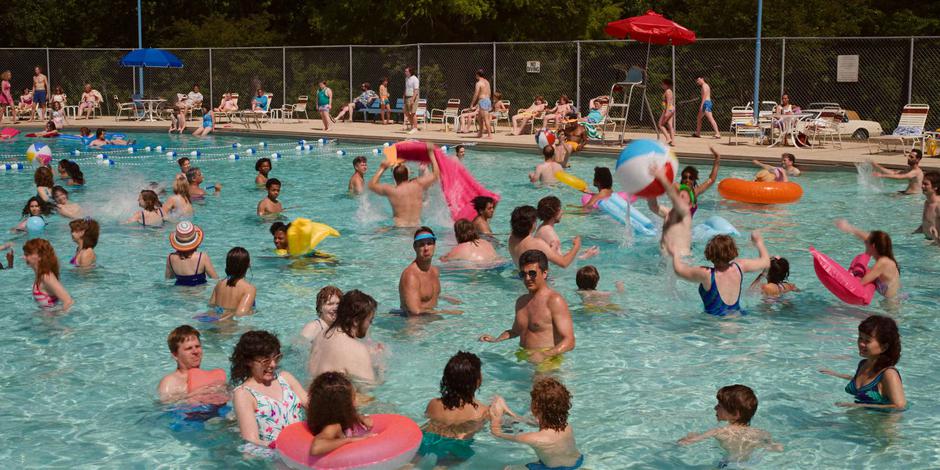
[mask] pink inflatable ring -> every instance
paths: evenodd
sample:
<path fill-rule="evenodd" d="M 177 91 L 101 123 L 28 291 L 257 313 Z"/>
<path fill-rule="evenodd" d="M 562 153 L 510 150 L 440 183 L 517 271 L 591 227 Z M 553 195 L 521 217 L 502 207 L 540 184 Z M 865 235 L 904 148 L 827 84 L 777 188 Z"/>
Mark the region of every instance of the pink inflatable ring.
<path fill-rule="evenodd" d="M 281 431 L 275 442 L 275 448 L 282 461 L 292 469 L 305 469 L 310 468 L 322 470 L 356 469 L 385 470 L 397 469 L 409 463 L 417 452 L 422 439 L 422 433 L 418 425 L 411 419 L 401 415 L 385 414 L 369 415 L 373 422 L 372 437 L 344 445 L 326 454 L 318 456 L 309 455 L 314 438 L 305 422 L 300 422 L 289 425 Z"/>
<path fill-rule="evenodd" d="M 867 265 L 870 259 L 869 255 L 863 253 L 856 256 L 852 261 L 848 270 L 843 267 L 826 255 L 819 252 L 814 248 L 810 247 L 814 262 L 814 269 L 821 283 L 833 294 L 841 300 L 851 305 L 867 305 L 871 303 L 875 290 L 874 283 L 862 284 L 861 279 L 867 273 Z"/>

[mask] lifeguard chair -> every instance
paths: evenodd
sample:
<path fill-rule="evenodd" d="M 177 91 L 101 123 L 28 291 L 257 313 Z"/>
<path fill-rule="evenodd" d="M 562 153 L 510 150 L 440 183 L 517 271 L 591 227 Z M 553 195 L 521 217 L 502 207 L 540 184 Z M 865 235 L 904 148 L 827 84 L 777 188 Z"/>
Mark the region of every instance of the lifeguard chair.
<path fill-rule="evenodd" d="M 615 134 L 619 129 L 620 135 L 619 144 L 623 146 L 625 133 L 628 125 L 633 96 L 635 92 L 638 96 L 638 108 L 635 112 L 638 126 L 643 124 L 644 119 L 648 118 L 650 124 L 659 137 L 659 130 L 656 124 L 646 93 L 646 70 L 635 65 L 627 69 L 621 64 L 612 66 L 625 72 L 626 76 L 624 81 L 615 83 L 611 86 L 610 93 L 611 100 L 607 119 L 613 123 Z"/>

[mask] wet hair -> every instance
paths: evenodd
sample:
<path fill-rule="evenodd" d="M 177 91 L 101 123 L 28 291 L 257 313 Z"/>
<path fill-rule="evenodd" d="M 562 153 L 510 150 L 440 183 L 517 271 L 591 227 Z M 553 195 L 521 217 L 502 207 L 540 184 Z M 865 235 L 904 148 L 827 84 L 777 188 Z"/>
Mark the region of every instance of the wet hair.
<path fill-rule="evenodd" d="M 52 187 L 52 191 L 53 199 L 56 195 L 56 193 L 61 193 L 65 194 L 66 198 L 68 198 L 68 192 L 64 187 L 57 185 Z"/>
<path fill-rule="evenodd" d="M 524 238 L 530 234 L 537 218 L 537 208 L 527 205 L 517 207 L 512 211 L 510 223 L 512 235 L 517 237 Z"/>
<path fill-rule="evenodd" d="M 28 217 L 32 215 L 29 209 L 30 204 L 34 201 L 38 203 L 40 210 L 41 215 L 51 215 L 51 204 L 47 204 L 41 199 L 37 196 L 33 196 L 27 200 L 27 202 L 22 212 L 22 216 Z"/>
<path fill-rule="evenodd" d="M 261 330 L 253 330 L 245 333 L 240 337 L 230 357 L 230 382 L 234 385 L 238 385 L 242 383 L 251 376 L 250 366 L 249 363 L 258 358 L 270 357 L 280 354 L 280 343 L 276 335 L 267 331 Z"/>
<path fill-rule="evenodd" d="M 106 132 L 104 128 L 97 128 L 95 132 L 95 137 L 98 138 L 104 138 Z"/>
<path fill-rule="evenodd" d="M 279 179 L 275 178 L 271 178 L 266 181 L 265 186 L 266 189 L 269 190 L 275 185 L 279 186 L 283 186 L 282 185 Z"/>
<path fill-rule="evenodd" d="M 282 231 L 286 233 L 290 224 L 284 224 L 283 222 L 277 221 L 272 224 L 269 230 L 272 236 L 276 234 L 277 232 Z"/>
<path fill-rule="evenodd" d="M 186 178 L 182 175 L 178 175 L 174 180 L 172 190 L 173 188 L 173 193 L 179 195 L 185 199 L 186 201 L 191 203 L 191 197 L 189 191 L 189 185 Z"/>
<path fill-rule="evenodd" d="M 520 269 L 529 264 L 537 264 L 542 271 L 548 271 L 548 258 L 543 251 L 533 249 L 525 251 L 519 258 L 518 265 Z"/>
<path fill-rule="evenodd" d="M 485 211 L 486 207 L 491 203 L 495 204 L 495 200 L 491 197 L 487 196 L 477 196 L 471 201 L 476 212 L 480 214 Z"/>
<path fill-rule="evenodd" d="M 613 181 L 612 175 L 610 169 L 606 167 L 594 167 L 594 181 L 599 189 L 612 189 Z"/>
<path fill-rule="evenodd" d="M 555 217 L 561 209 L 561 203 L 560 199 L 554 196 L 546 196 L 538 201 L 537 210 L 537 216 L 539 220 L 545 222 Z"/>
<path fill-rule="evenodd" d="M 547 145 L 542 148 L 542 152 L 543 156 L 546 161 L 554 158 L 555 151 L 554 146 L 550 145 Z"/>
<path fill-rule="evenodd" d="M 576 284 L 580 290 L 595 290 L 599 281 L 600 277 L 598 270 L 592 265 L 588 265 L 579 269 L 576 274 Z"/>
<path fill-rule="evenodd" d="M 51 273 L 59 280 L 59 264 L 53 247 L 47 240 L 40 238 L 34 238 L 27 241 L 23 246 L 23 251 L 24 255 L 39 254 L 39 260 L 36 267 L 36 271 L 34 283 L 39 285 L 45 275 Z"/>
<path fill-rule="evenodd" d="M 898 267 L 900 273 L 900 268 L 894 256 L 891 238 L 889 234 L 883 231 L 877 230 L 869 232 L 868 242 L 876 251 L 879 257 L 885 257 L 891 259 Z"/>
<path fill-rule="evenodd" d="M 394 181 L 399 184 L 407 181 L 409 176 L 409 172 L 407 166 L 403 164 L 401 164 L 394 167 L 392 173 Z"/>
<path fill-rule="evenodd" d="M 479 235 L 472 222 L 466 219 L 459 219 L 454 224 L 455 237 L 458 243 L 472 242 L 479 239 Z"/>
<path fill-rule="evenodd" d="M 202 171 L 197 167 L 190 167 L 190 169 L 185 172 L 186 178 L 188 183 L 192 183 L 196 180 L 196 175 L 200 173 Z"/>
<path fill-rule="evenodd" d="M 689 174 L 691 177 L 693 187 L 698 181 L 699 174 L 697 168 L 691 166 L 687 166 L 681 171 L 680 175 Z M 680 179 L 681 182 L 681 176 Z"/>
<path fill-rule="evenodd" d="M 185 163 L 190 162 L 190 159 L 187 157 L 182 157 L 177 160 L 177 163 L 180 168 L 182 168 L 183 167 Z"/>
<path fill-rule="evenodd" d="M 465 146 L 461 144 L 459 144 L 454 147 L 455 151 L 455 153 L 459 153 L 460 151 L 465 149 Z"/>
<path fill-rule="evenodd" d="M 796 167 L 796 158 L 794 154 L 790 153 L 782 153 L 782 158 L 789 160 L 794 167 Z"/>
<path fill-rule="evenodd" d="M 929 171 L 924 173 L 924 180 L 928 181 L 934 189 L 935 193 L 940 193 L 940 171 Z"/>
<path fill-rule="evenodd" d="M 173 329 L 167 336 L 167 345 L 171 354 L 176 354 L 180 344 L 190 338 L 194 337 L 198 339 L 200 338 L 200 331 L 189 325 L 182 325 Z"/>
<path fill-rule="evenodd" d="M 234 287 L 237 283 L 237 281 L 244 278 L 250 265 L 250 254 L 245 248 L 236 246 L 229 250 L 227 254 L 226 261 L 225 272 L 228 277 L 225 283 L 230 287 Z"/>
<path fill-rule="evenodd" d="M 80 128 L 80 134 L 83 136 L 90 135 L 90 132 L 91 134 L 90 128 L 84 126 Z"/>
<path fill-rule="evenodd" d="M 441 401 L 445 409 L 450 410 L 469 404 L 475 408 L 479 405 L 474 401 L 474 396 L 481 383 L 482 378 L 480 357 L 470 352 L 460 351 L 450 358 L 444 369 L 440 384 Z"/>
<path fill-rule="evenodd" d="M 319 433 L 326 427 L 333 424 L 339 424 L 342 430 L 351 430 L 365 425 L 355 406 L 355 390 L 350 380 L 342 372 L 329 371 L 321 374 L 314 379 L 309 388 L 308 393 L 310 398 L 307 409 L 307 425 L 311 433 L 315 435 Z"/>
<path fill-rule="evenodd" d="M 160 204 L 158 196 L 153 190 L 145 189 L 140 192 L 144 205 L 144 210 L 149 211 L 155 211 Z"/>
<path fill-rule="evenodd" d="M 738 257 L 738 250 L 734 240 L 731 236 L 722 234 L 715 236 L 709 240 L 705 248 L 704 252 L 706 259 L 712 262 L 716 267 L 728 265 L 731 261 Z"/>
<path fill-rule="evenodd" d="M 79 166 L 76 162 L 68 160 L 63 160 L 59 162 L 71 180 L 80 185 L 82 185 L 86 182 L 84 180 L 84 176 Z"/>
<path fill-rule="evenodd" d="M 83 231 L 83 234 L 81 238 L 83 248 L 92 248 L 96 247 L 99 237 L 100 227 L 98 222 L 90 218 L 85 218 L 83 219 L 76 219 L 69 222 L 69 227 L 71 232 Z"/>
<path fill-rule="evenodd" d="M 268 163 L 269 167 L 272 163 L 270 159 L 266 157 L 263 157 L 258 159 L 255 163 L 255 169 L 256 171 L 260 171 L 261 165 L 264 163 Z"/>
<path fill-rule="evenodd" d="M 745 425 L 749 425 L 752 418 L 756 412 L 758 407 L 758 400 L 752 389 L 744 385 L 737 384 L 723 387 L 718 391 L 716 397 L 718 402 L 721 407 L 730 413 L 734 414 L 738 414 L 738 419 L 732 424 Z"/>
<path fill-rule="evenodd" d="M 45 187 L 52 188 L 54 185 L 54 178 L 50 167 L 42 166 L 37 168 L 34 174 L 34 182 L 36 186 L 41 187 Z"/>
<path fill-rule="evenodd" d="M 430 234 L 434 237 L 434 233 L 433 231 L 430 227 L 424 226 L 422 226 L 415 230 L 413 237 L 417 237 L 419 234 L 426 233 Z"/>
<path fill-rule="evenodd" d="M 787 259 L 781 257 L 779 258 L 771 258 L 769 267 L 767 273 L 767 281 L 776 284 L 781 283 L 786 281 L 789 275 L 789 263 Z"/>
<path fill-rule="evenodd" d="M 915 149 L 917 148 L 911 150 L 915 153 L 915 157 L 918 162 L 922 159 L 923 155 L 923 152 L 919 149 Z"/>
<path fill-rule="evenodd" d="M 353 159 L 352 163 L 354 167 L 360 163 L 367 163 L 367 158 L 364 156 L 358 156 Z"/>
<path fill-rule="evenodd" d="M 337 309 L 336 318 L 333 324 L 328 328 L 324 334 L 328 334 L 332 330 L 337 329 L 354 338 L 358 338 L 365 335 L 361 330 L 361 326 L 365 319 L 374 314 L 377 307 L 377 302 L 370 296 L 356 289 L 344 293 L 342 297 L 339 305 Z"/>
<path fill-rule="evenodd" d="M 874 366 L 874 370 L 879 371 L 894 366 L 898 363 L 901 356 L 901 340 L 895 320 L 889 317 L 878 315 L 871 315 L 860 323 L 858 328 L 859 334 L 863 333 L 876 339 L 881 346 L 883 351 L 876 360 Z"/>
<path fill-rule="evenodd" d="M 563 384 L 553 377 L 542 377 L 535 380 L 530 394 L 532 411 L 538 420 L 540 429 L 550 429 L 558 431 L 564 431 L 568 425 L 568 414 L 571 407 L 571 394 Z"/>
<path fill-rule="evenodd" d="M 46 122 L 45 127 L 46 131 L 56 131 L 57 129 L 54 121 L 50 120 Z M 58 105 L 58 102 L 54 103 Z"/>
<path fill-rule="evenodd" d="M 335 295 L 338 299 L 342 299 L 343 293 L 339 288 L 332 285 L 328 285 L 322 288 L 321 288 L 316 297 L 316 312 L 321 313 L 322 306 L 327 302 Z"/>

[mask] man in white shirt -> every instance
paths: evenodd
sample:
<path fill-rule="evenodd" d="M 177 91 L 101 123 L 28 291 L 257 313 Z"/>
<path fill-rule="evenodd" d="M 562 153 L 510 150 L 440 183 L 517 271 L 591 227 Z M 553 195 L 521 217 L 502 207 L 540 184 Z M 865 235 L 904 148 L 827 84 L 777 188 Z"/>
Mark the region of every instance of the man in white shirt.
<path fill-rule="evenodd" d="M 194 84 L 192 91 L 187 94 L 186 98 L 187 106 L 191 108 L 194 107 L 200 106 L 203 100 L 203 96 L 200 92 L 200 88 L 198 84 Z"/>
<path fill-rule="evenodd" d="M 405 86 L 405 90 L 403 99 L 404 103 L 405 126 L 406 130 L 410 121 L 411 128 L 409 134 L 417 132 L 418 128 L 417 129 L 416 115 L 419 96 L 419 81 L 418 77 L 414 75 L 411 66 L 405 68 L 404 72 L 406 77 Z"/>

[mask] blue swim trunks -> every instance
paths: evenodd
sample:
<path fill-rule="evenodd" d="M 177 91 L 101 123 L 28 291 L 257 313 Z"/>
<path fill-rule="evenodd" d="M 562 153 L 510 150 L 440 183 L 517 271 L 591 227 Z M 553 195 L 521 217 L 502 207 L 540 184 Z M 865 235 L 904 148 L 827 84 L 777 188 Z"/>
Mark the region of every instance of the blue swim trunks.
<path fill-rule="evenodd" d="M 711 100 L 704 100 L 702 108 L 704 113 L 705 112 L 712 112 L 713 104 Z"/>
<path fill-rule="evenodd" d="M 42 105 L 46 104 L 47 100 L 47 92 L 44 90 L 36 90 L 33 95 L 34 104 L 35 103 L 38 105 Z"/>
<path fill-rule="evenodd" d="M 575 464 L 571 466 L 567 466 L 549 467 L 544 464 L 540 461 L 538 462 L 525 464 L 528 470 L 577 470 L 583 465 L 584 455 L 582 454 L 578 459 Z"/>
<path fill-rule="evenodd" d="M 478 103 L 481 110 L 488 112 L 492 110 L 492 103 L 490 99 L 488 98 L 481 98 Z"/>

